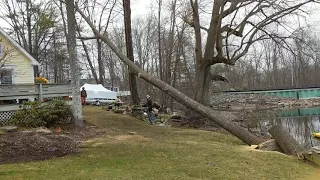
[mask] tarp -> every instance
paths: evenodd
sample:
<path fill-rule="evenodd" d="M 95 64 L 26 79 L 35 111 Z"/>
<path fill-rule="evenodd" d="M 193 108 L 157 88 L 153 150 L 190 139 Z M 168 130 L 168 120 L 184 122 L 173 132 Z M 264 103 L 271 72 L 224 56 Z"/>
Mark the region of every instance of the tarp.
<path fill-rule="evenodd" d="M 87 93 L 87 99 L 92 99 L 109 100 L 113 99 L 113 100 L 117 99 L 117 92 L 111 91 L 107 89 L 100 84 L 85 84 L 81 87 L 80 92 L 84 86 Z"/>

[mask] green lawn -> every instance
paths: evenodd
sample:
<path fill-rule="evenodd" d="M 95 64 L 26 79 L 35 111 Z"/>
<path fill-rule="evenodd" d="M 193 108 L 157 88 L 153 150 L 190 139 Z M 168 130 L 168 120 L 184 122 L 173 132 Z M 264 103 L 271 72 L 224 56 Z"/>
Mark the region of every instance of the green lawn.
<path fill-rule="evenodd" d="M 179 179 L 291 179 L 309 179 L 316 174 L 317 168 L 306 163 L 278 153 L 272 152 L 263 152 L 250 149 L 241 142 L 231 135 L 227 135 L 211 132 L 187 129 L 168 128 L 151 126 L 143 122 L 132 118 L 103 111 L 101 108 L 85 107 L 84 110 L 85 119 L 90 122 L 107 129 L 106 134 L 101 137 L 85 142 L 80 154 L 38 162 L 18 164 L 0 165 L 0 179 L 72 179 Z M 135 135 L 128 135 L 131 130 L 138 133 Z"/>

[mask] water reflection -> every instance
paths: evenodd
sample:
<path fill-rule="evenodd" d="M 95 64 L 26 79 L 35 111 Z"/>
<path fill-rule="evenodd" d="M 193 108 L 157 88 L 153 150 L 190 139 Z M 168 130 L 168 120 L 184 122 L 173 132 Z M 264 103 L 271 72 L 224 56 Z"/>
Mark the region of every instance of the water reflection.
<path fill-rule="evenodd" d="M 308 148 L 315 146 L 320 146 L 320 142 L 312 137 L 312 133 L 316 132 L 320 132 L 320 108 L 307 108 L 305 109 L 298 109 L 287 111 L 282 112 L 276 117 L 272 118 L 268 120 L 264 120 L 264 122 L 259 122 L 260 130 L 263 134 L 265 127 L 270 128 L 275 125 L 280 124 L 299 142 L 304 146 Z"/>
<path fill-rule="evenodd" d="M 279 114 L 279 117 L 305 117 L 316 116 L 320 116 L 320 108 L 304 108 L 302 109 L 296 109 L 284 111 Z"/>

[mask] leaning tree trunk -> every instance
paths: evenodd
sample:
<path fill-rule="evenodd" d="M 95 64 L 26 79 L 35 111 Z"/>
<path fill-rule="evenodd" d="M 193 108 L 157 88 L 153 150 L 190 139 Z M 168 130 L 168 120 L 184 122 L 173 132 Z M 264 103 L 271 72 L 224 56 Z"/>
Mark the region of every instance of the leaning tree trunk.
<path fill-rule="evenodd" d="M 276 125 L 269 130 L 269 132 L 276 141 L 284 153 L 291 155 L 300 156 L 302 152 L 306 151 L 281 125 Z"/>
<path fill-rule="evenodd" d="M 127 56 L 133 63 L 134 61 L 133 47 L 132 40 L 131 21 L 131 17 L 130 0 L 123 0 L 124 14 L 125 29 L 126 49 Z M 138 105 L 140 104 L 140 100 L 138 92 L 138 87 L 136 77 L 134 73 L 133 73 L 131 69 L 129 69 L 129 82 L 132 100 L 132 101 L 134 105 Z"/>
<path fill-rule="evenodd" d="M 107 44 L 114 52 L 119 58 L 121 60 L 130 67 L 132 71 L 138 75 L 138 76 L 164 92 L 182 104 L 200 114 L 207 117 L 211 120 L 219 125 L 240 139 L 245 143 L 250 145 L 262 143 L 262 140 L 237 124 L 230 121 L 229 119 L 208 107 L 203 105 L 200 103 L 190 98 L 181 92 L 171 86 L 160 80 L 150 75 L 146 72 L 141 69 L 123 54 L 121 52 L 111 40 L 105 35 L 101 35 L 98 30 L 97 30 L 89 19 L 89 18 L 85 16 L 81 10 L 76 6 L 77 10 L 86 21 L 89 25 L 93 31 L 96 37 L 99 38 Z"/>
<path fill-rule="evenodd" d="M 77 127 L 82 127 L 83 125 L 82 107 L 80 99 L 80 79 L 81 75 L 80 70 L 80 66 L 79 62 L 77 58 L 76 45 L 76 24 L 74 6 L 74 0 L 68 0 L 66 4 L 67 13 L 68 29 L 68 38 L 67 42 L 69 54 L 69 62 L 71 69 L 71 73 L 72 95 L 72 110 L 73 114 L 74 122 Z"/>

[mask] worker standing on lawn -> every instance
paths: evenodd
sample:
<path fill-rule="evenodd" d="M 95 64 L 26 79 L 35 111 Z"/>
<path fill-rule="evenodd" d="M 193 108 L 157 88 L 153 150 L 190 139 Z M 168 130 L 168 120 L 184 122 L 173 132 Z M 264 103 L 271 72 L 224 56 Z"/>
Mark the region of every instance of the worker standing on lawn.
<path fill-rule="evenodd" d="M 81 101 L 82 105 L 86 105 L 87 92 L 86 91 L 84 87 L 83 86 L 81 93 Z"/>
<path fill-rule="evenodd" d="M 152 111 L 153 110 L 152 108 L 153 104 L 150 96 L 148 95 L 146 96 L 147 100 L 146 107 L 147 107 L 147 111 L 148 119 L 150 124 L 154 124 L 153 123 L 154 116 Z"/>

